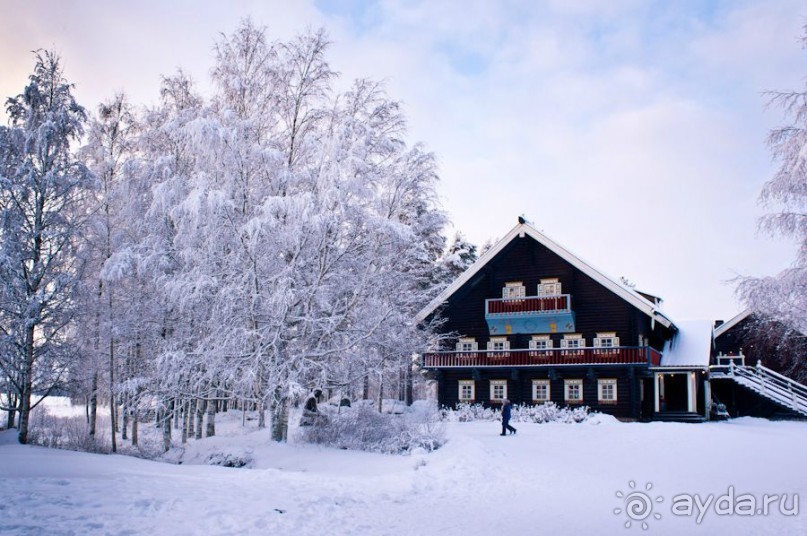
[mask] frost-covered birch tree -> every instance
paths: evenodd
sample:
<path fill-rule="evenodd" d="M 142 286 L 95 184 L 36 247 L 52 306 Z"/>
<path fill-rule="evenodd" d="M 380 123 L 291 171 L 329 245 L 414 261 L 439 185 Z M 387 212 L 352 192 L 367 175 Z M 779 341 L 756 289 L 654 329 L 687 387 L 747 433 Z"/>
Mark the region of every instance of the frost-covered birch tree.
<path fill-rule="evenodd" d="M 769 104 L 783 109 L 788 123 L 771 131 L 767 140 L 774 159 L 780 165 L 772 178 L 764 184 L 759 200 L 774 211 L 760 219 L 760 228 L 773 235 L 779 235 L 792 238 L 796 245 L 796 257 L 792 264 L 775 276 L 745 278 L 740 280 L 737 291 L 742 300 L 759 316 L 759 330 L 771 329 L 771 333 L 761 337 L 768 340 L 775 339 L 786 341 L 795 337 L 802 338 L 807 331 L 807 91 L 769 92 Z M 803 371 L 805 356 L 798 353 L 790 352 L 792 362 L 783 366 Z M 801 41 L 807 47 L 807 36 Z M 782 348 L 782 354 L 789 353 Z"/>
<path fill-rule="evenodd" d="M 214 48 L 213 93 L 208 100 L 195 93 L 191 80 L 181 73 L 163 79 L 160 104 L 131 120 L 137 127 L 136 142 L 124 152 L 115 153 L 106 134 L 116 121 L 98 121 L 85 154 L 94 169 L 110 178 L 109 203 L 100 203 L 100 219 L 92 239 L 98 246 L 92 274 L 84 280 L 94 282 L 98 332 L 82 332 L 84 348 L 99 348 L 106 380 L 111 372 L 125 379 L 111 390 L 117 396 L 152 397 L 164 430 L 164 448 L 171 447 L 171 419 L 183 413 L 183 438 L 202 435 L 204 415 L 207 435 L 215 434 L 215 413 L 231 403 L 258 411 L 260 426 L 271 426 L 274 440 L 285 439 L 289 406 L 315 387 L 346 393 L 371 385 L 379 396 L 411 397 L 411 358 L 429 336 L 413 324 L 414 313 L 432 298 L 436 263 L 443 250 L 445 217 L 435 201 L 436 168 L 433 156 L 420 145 L 406 145 L 406 122 L 400 106 L 375 81 L 359 80 L 342 93 L 334 87 L 339 75 L 327 63 L 328 40 L 323 31 L 310 31 L 288 41 L 269 41 L 265 31 L 246 20 L 233 34 L 220 36 Z"/>
<path fill-rule="evenodd" d="M 784 109 L 788 123 L 771 131 L 767 140 L 772 154 L 779 167 L 772 178 L 765 184 L 760 196 L 761 203 L 775 210 L 760 220 L 760 227 L 771 234 L 791 237 L 796 243 L 796 257 L 792 265 L 775 276 L 745 279 L 740 282 L 738 292 L 742 299 L 755 311 L 807 334 L 807 91 L 769 92 L 769 104 Z M 807 47 L 807 37 L 801 41 Z"/>
<path fill-rule="evenodd" d="M 89 261 L 84 280 L 87 288 L 82 308 L 86 333 L 84 339 L 92 344 L 85 348 L 83 361 L 86 366 L 89 396 L 89 433 L 95 435 L 99 385 L 100 379 L 105 376 L 107 385 L 106 392 L 110 410 L 112 452 L 116 452 L 117 411 L 118 371 L 126 372 L 119 354 L 128 355 L 132 350 L 132 323 L 141 320 L 128 315 L 132 289 L 125 276 L 131 275 L 132 269 L 129 253 L 136 237 L 137 224 L 131 220 L 132 214 L 129 209 L 137 204 L 130 196 L 133 192 L 125 166 L 131 168 L 135 162 L 138 127 L 133 109 L 124 94 L 119 94 L 99 105 L 97 113 L 90 122 L 86 145 L 81 149 L 84 160 L 97 177 L 99 182 L 91 223 L 88 228 Z M 126 436 L 125 425 L 122 433 Z"/>
<path fill-rule="evenodd" d="M 75 312 L 75 297 L 82 269 L 81 238 L 86 219 L 87 196 L 96 184 L 93 174 L 75 157 L 71 147 L 81 137 L 86 119 L 85 110 L 77 104 L 72 94 L 72 86 L 64 77 L 60 60 L 52 51 L 36 52 L 36 64 L 24 92 L 6 102 L 11 127 L 0 129 L 0 161 L 3 165 L 0 180 L 0 345 L 0 365 L 2 372 L 19 401 L 16 409 L 19 413 L 19 442 L 27 443 L 32 393 L 46 395 L 63 381 L 67 364 L 75 354 L 69 340 L 69 332 Z"/>

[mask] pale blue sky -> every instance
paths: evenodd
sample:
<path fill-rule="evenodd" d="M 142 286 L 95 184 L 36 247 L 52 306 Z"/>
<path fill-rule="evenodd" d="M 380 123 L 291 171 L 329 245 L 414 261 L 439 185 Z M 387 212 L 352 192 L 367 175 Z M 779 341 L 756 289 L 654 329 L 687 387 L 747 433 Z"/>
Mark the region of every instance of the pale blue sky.
<path fill-rule="evenodd" d="M 43 47 L 59 50 L 82 103 L 88 107 L 124 88 L 140 104 L 156 101 L 160 75 L 182 66 L 206 89 L 213 40 L 218 32 L 231 32 L 245 15 L 268 28 L 271 36 L 285 39 L 309 26 L 326 28 L 334 42 L 329 58 L 346 85 L 355 76 L 386 80 L 390 94 L 404 102 L 413 141 L 424 141 L 440 161 L 442 202 L 456 226 L 477 243 L 506 234 L 522 213 L 553 238 L 613 277 L 624 275 L 646 291 L 662 295 L 673 318 L 731 318 L 740 308 L 727 281 L 739 274 L 774 274 L 792 262 L 794 246 L 756 234 L 757 194 L 773 169 L 764 141 L 767 131 L 783 119 L 780 111 L 765 109 L 764 89 L 802 89 L 807 73 L 807 53 L 800 44 L 807 8 L 802 0 L 666 1 L 626 0 L 481 1 L 380 0 L 376 2 L 280 1 L 24 1 L 0 0 L 0 96 L 20 93 L 32 66 L 31 50 Z"/>

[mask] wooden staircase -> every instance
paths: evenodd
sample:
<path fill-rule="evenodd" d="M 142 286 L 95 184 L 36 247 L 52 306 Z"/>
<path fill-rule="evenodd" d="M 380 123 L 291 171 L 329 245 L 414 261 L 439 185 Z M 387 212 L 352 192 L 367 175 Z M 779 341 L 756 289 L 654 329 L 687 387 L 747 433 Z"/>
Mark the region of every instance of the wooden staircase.
<path fill-rule="evenodd" d="M 732 362 L 727 366 L 723 365 L 710 367 L 710 379 L 729 379 L 763 397 L 772 402 L 784 410 L 783 415 L 791 412 L 803 418 L 807 418 L 807 386 L 804 385 L 763 366 L 758 361 L 756 366 L 749 366 L 737 365 Z"/>

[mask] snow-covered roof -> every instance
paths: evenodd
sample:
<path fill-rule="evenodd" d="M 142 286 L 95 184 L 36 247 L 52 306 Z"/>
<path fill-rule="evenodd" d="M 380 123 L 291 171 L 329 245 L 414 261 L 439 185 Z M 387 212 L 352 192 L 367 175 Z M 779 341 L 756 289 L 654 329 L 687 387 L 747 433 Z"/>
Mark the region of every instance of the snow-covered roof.
<path fill-rule="evenodd" d="M 712 344 L 712 322 L 708 320 L 690 320 L 677 323 L 678 330 L 672 340 L 666 343 L 661 362 L 661 367 L 709 367 Z"/>
<path fill-rule="evenodd" d="M 713 336 L 715 339 L 731 329 L 745 319 L 751 314 L 751 309 L 746 309 L 729 320 L 714 329 Z"/>
<path fill-rule="evenodd" d="M 527 223 L 519 223 L 504 237 L 493 246 L 441 293 L 416 315 L 417 322 L 422 321 L 432 313 L 454 293 L 458 290 L 476 274 L 512 241 L 518 237 L 529 236 L 602 285 L 656 321 L 667 327 L 674 327 L 673 322 L 662 313 L 658 306 L 635 291 L 601 272 Z"/>

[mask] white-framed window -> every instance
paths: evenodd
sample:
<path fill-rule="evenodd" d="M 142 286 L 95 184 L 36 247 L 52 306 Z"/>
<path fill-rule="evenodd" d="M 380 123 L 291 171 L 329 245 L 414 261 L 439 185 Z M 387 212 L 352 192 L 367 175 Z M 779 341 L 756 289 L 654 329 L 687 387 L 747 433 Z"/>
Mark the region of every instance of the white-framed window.
<path fill-rule="evenodd" d="M 534 402 L 546 402 L 551 399 L 550 382 L 549 380 L 532 380 L 532 398 Z"/>
<path fill-rule="evenodd" d="M 510 349 L 510 344 L 506 337 L 491 337 L 487 344 L 487 349 L 490 351 L 504 351 Z"/>
<path fill-rule="evenodd" d="M 461 352 L 469 352 L 478 351 L 478 344 L 474 337 L 462 337 L 456 344 L 456 351 Z"/>
<path fill-rule="evenodd" d="M 582 379 L 568 379 L 564 381 L 564 398 L 566 403 L 583 403 L 583 383 Z"/>
<path fill-rule="evenodd" d="M 458 390 L 459 388 L 459 400 L 462 402 L 469 402 L 475 400 L 475 382 L 472 380 L 460 380 Z"/>
<path fill-rule="evenodd" d="M 561 348 L 570 349 L 574 349 L 583 348 L 585 344 L 585 340 L 583 338 L 581 334 L 575 334 L 564 334 L 563 338 L 560 342 L 561 344 Z"/>
<path fill-rule="evenodd" d="M 500 402 L 507 398 L 507 380 L 490 380 L 490 402 Z"/>
<path fill-rule="evenodd" d="M 549 278 L 545 279 L 541 279 L 538 285 L 537 290 L 537 296 L 554 296 L 562 294 L 562 288 L 558 278 Z"/>
<path fill-rule="evenodd" d="M 502 290 L 502 298 L 507 299 L 520 298 L 524 298 L 526 295 L 526 289 L 523 284 L 524 283 L 519 281 L 517 282 L 507 282 Z"/>
<path fill-rule="evenodd" d="M 581 334 L 564 334 L 563 338 L 560 342 L 560 346 L 563 351 L 563 355 L 578 355 L 583 353 L 583 349 L 585 346 L 585 341 Z"/>
<path fill-rule="evenodd" d="M 553 348 L 553 342 L 549 335 L 533 335 L 529 343 L 529 350 L 547 350 Z"/>
<path fill-rule="evenodd" d="M 618 347 L 620 343 L 619 342 L 619 337 L 617 337 L 615 332 L 598 332 L 595 337 L 593 341 L 593 346 L 596 348 L 605 348 L 603 349 Z"/>
<path fill-rule="evenodd" d="M 617 403 L 617 379 L 598 379 L 598 401 L 603 404 L 613 404 Z"/>

